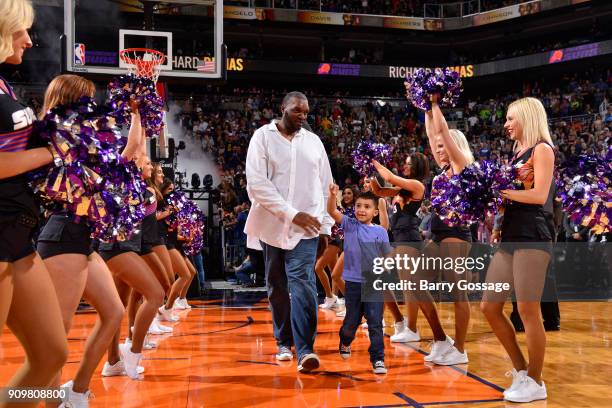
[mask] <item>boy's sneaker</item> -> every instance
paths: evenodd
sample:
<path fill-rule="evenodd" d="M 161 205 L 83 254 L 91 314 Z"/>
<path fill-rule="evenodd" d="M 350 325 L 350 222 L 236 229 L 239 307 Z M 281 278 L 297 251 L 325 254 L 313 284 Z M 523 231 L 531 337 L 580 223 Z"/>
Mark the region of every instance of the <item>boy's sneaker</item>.
<path fill-rule="evenodd" d="M 460 364 L 464 364 L 468 363 L 468 358 L 466 350 L 462 354 L 456 347 L 452 346 L 447 352 L 442 355 L 438 357 L 433 358 L 432 362 L 438 365 L 442 365 L 446 366 Z"/>
<path fill-rule="evenodd" d="M 338 297 L 334 296 L 330 298 L 326 297 L 324 303 L 318 306 L 322 309 L 333 309 L 335 305 L 337 302 L 337 298 Z"/>
<path fill-rule="evenodd" d="M 127 375 L 125 371 L 125 367 L 123 361 L 119 360 L 118 362 L 112 365 L 106 361 L 103 367 L 101 374 L 103 377 L 122 376 Z M 143 374 L 145 370 L 143 366 L 138 366 L 137 370 L 138 374 Z"/>
<path fill-rule="evenodd" d="M 351 356 L 351 348 L 350 346 L 346 346 L 341 343 L 340 342 L 339 349 L 339 353 L 342 359 L 346 360 L 350 358 Z"/>
<path fill-rule="evenodd" d="M 527 375 L 527 371 L 526 370 L 522 370 L 518 371 L 514 368 L 512 368 L 512 370 L 508 372 L 506 372 L 505 376 L 508 377 L 512 377 L 512 383 L 510 387 L 506 389 L 503 393 L 505 398 L 507 393 L 508 393 L 514 390 L 519 383 L 521 382 L 523 377 Z"/>
<path fill-rule="evenodd" d="M 434 341 L 429 354 L 423 358 L 427 362 L 431 362 L 435 359 L 440 358 L 454 346 L 454 340 L 448 336 L 447 336 L 446 340 L 440 341 Z"/>
<path fill-rule="evenodd" d="M 538 400 L 542 400 L 547 398 L 547 393 L 545 384 L 542 380 L 542 385 L 537 384 L 535 380 L 525 374 L 518 382 L 515 387 L 511 391 L 504 393 L 504 399 L 513 402 L 526 403 Z"/>
<path fill-rule="evenodd" d="M 385 374 L 387 373 L 387 369 L 383 360 L 378 360 L 380 361 L 376 361 L 373 365 L 373 370 L 374 374 Z"/>
<path fill-rule="evenodd" d="M 336 317 L 340 317 L 344 318 L 346 315 L 346 309 L 343 305 L 342 308 L 337 310 L 336 315 Z"/>
<path fill-rule="evenodd" d="M 276 355 L 276 360 L 281 361 L 289 361 L 293 359 L 293 355 L 290 347 L 283 346 L 279 346 L 278 351 Z"/>
<path fill-rule="evenodd" d="M 320 363 L 319 357 L 314 353 L 310 353 L 305 355 L 301 358 L 299 363 L 297 367 L 298 372 L 305 373 L 311 372 L 319 367 Z"/>

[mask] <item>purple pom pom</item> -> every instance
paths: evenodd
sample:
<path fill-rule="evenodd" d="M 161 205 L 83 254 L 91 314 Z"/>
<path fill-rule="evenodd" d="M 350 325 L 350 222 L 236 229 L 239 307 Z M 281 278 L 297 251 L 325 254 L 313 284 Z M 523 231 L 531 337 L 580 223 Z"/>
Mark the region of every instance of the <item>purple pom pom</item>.
<path fill-rule="evenodd" d="M 88 207 L 80 206 L 74 211 L 81 216 L 87 216 L 91 221 L 93 237 L 104 242 L 124 241 L 129 239 L 137 230 L 145 215 L 144 206 L 144 196 L 146 189 L 146 185 L 142 180 L 140 171 L 135 164 L 120 157 L 116 165 L 106 171 L 101 191 L 96 193 Z M 98 216 L 98 206 L 103 203 L 102 209 L 106 216 Z M 79 208 L 83 213 L 79 213 Z"/>
<path fill-rule="evenodd" d="M 368 141 L 361 141 L 353 152 L 352 155 L 355 170 L 360 174 L 367 177 L 376 172 L 375 168 L 372 163 L 372 160 L 377 160 L 383 165 L 387 165 L 392 157 L 392 147 L 381 143 L 372 143 Z"/>
<path fill-rule="evenodd" d="M 462 84 L 459 73 L 448 68 L 443 69 L 437 68 L 433 71 L 421 68 L 416 70 L 413 74 L 406 77 L 407 90 L 407 96 L 414 106 L 420 109 L 427 111 L 431 110 L 431 96 L 438 93 L 440 96 L 438 103 L 441 107 L 454 107 L 460 97 Z"/>
<path fill-rule="evenodd" d="M 500 166 L 492 162 L 485 161 L 481 163 L 477 162 L 465 167 L 462 172 L 449 178 L 445 172 L 434 178 L 432 185 L 432 208 L 449 227 L 459 226 L 466 226 L 479 221 L 484 221 L 486 216 L 497 212 L 502 204 L 501 190 L 515 189 L 516 170 L 510 165 Z"/>
<path fill-rule="evenodd" d="M 605 158 L 597 156 L 583 155 L 569 159 L 559 168 L 559 176 L 556 181 L 557 191 L 557 196 L 560 200 L 563 208 L 570 220 L 579 225 L 589 227 L 594 234 L 600 234 L 612 232 L 610 221 L 612 217 L 612 160 L 612 147 L 610 147 Z"/>
<path fill-rule="evenodd" d="M 183 248 L 187 255 L 193 255 L 202 250 L 204 243 L 204 230 L 206 217 L 195 203 L 187 198 L 183 192 L 179 191 L 174 191 L 166 197 L 166 203 L 173 214 L 166 218 L 166 222 L 173 230 L 177 231 L 177 235 L 181 241 L 185 241 Z"/>
<path fill-rule="evenodd" d="M 518 177 L 517 169 L 513 166 L 509 164 L 499 164 L 489 161 L 483 161 L 478 164 L 484 175 L 488 189 L 481 199 L 486 202 L 486 215 L 493 215 L 499 212 L 503 204 L 503 198 L 500 191 L 507 190 L 515 190 L 518 185 L 517 179 Z"/>
<path fill-rule="evenodd" d="M 125 142 L 118 129 L 111 126 L 112 122 L 106 116 L 107 110 L 97 107 L 91 98 L 82 98 L 79 102 L 70 106 L 58 106 L 47 113 L 42 121 L 34 123 L 33 136 L 49 146 L 54 158 L 53 164 L 29 173 L 30 183 L 36 196 L 47 209 L 65 211 L 74 218 L 86 218 L 92 230 L 92 236 L 105 242 L 120 241 L 129 238 L 144 215 L 142 204 L 144 200 L 144 184 L 141 179 L 139 170 L 131 163 L 122 158 L 118 150 Z"/>
<path fill-rule="evenodd" d="M 186 236 L 191 238 L 182 246 L 187 255 L 194 255 L 201 251 L 204 245 L 204 235 L 206 218 L 199 208 L 193 203 L 187 225 L 184 228 L 186 232 Z"/>
<path fill-rule="evenodd" d="M 112 108 L 111 116 L 115 117 L 118 123 L 122 125 L 130 122 L 131 118 L 130 116 L 131 112 L 130 101 L 133 100 L 138 103 L 141 121 L 146 133 L 147 137 L 151 137 L 158 136 L 161 132 L 163 124 L 164 104 L 162 98 L 157 95 L 155 84 L 151 79 L 139 77 L 132 74 L 116 77 L 109 85 L 109 104 Z"/>

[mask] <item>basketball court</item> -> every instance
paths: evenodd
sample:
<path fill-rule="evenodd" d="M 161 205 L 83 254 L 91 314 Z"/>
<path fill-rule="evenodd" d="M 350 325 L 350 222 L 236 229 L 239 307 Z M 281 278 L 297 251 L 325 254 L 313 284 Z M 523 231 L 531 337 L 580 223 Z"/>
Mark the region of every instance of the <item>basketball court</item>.
<path fill-rule="evenodd" d="M 318 332 L 315 348 L 321 358 L 321 369 L 312 374 L 297 374 L 295 362 L 277 362 L 274 357 L 277 350 L 272 334 L 271 316 L 263 292 L 226 294 L 193 303 L 193 310 L 181 312 L 173 335 L 151 336 L 158 344 L 158 349 L 145 352 L 142 364 L 146 369 L 143 381 L 135 381 L 125 377 L 101 377 L 102 362 L 94 376 L 91 389 L 95 396 L 90 405 L 97 407 L 323 407 L 376 407 L 475 406 L 487 408 L 523 405 L 504 402 L 501 393 L 510 380 L 503 375 L 511 365 L 476 305 L 472 304 L 472 318 L 466 346 L 470 359 L 469 365 L 444 367 L 425 364 L 423 359 L 430 347 L 431 333 L 420 315 L 419 327 L 423 340 L 417 343 L 388 343 L 392 328 L 386 327 L 385 351 L 389 372 L 385 377 L 372 374 L 367 352 L 368 340 L 366 329 L 359 329 L 351 359 L 343 361 L 338 354 L 338 330 L 342 321 L 331 311 L 320 311 Z M 609 389 L 612 379 L 612 352 L 609 338 L 612 331 L 612 305 L 608 303 L 577 303 L 560 303 L 563 331 L 547 333 L 548 345 L 544 373 L 549 393 L 549 400 L 528 404 L 532 407 L 609 406 Z M 61 380 L 72 378 L 77 367 L 87 335 L 93 327 L 96 314 L 83 312 L 76 316 L 69 337 L 70 356 Z M 15 339 L 6 328 L 0 341 L 1 359 L 0 381 L 6 382 L 23 360 L 23 352 Z M 443 323 L 450 329 L 453 323 L 451 309 L 444 303 L 441 313 Z M 524 345 L 524 334 L 520 334 L 519 342 Z"/>

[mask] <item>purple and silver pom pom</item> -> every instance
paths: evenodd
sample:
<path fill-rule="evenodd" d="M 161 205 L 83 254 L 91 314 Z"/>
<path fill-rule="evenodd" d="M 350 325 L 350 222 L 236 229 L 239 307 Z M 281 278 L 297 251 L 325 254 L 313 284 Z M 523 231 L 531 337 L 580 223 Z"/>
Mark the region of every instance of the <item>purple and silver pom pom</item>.
<path fill-rule="evenodd" d="M 419 68 L 412 74 L 407 75 L 406 82 L 408 85 L 407 97 L 413 104 L 417 108 L 427 111 L 431 110 L 431 96 L 438 93 L 440 96 L 438 103 L 441 107 L 454 107 L 459 99 L 462 89 L 462 84 L 459 73 L 448 68 L 443 69 L 437 68 L 432 71 L 427 69 Z"/>
<path fill-rule="evenodd" d="M 166 222 L 173 230 L 177 231 L 177 235 L 181 241 L 185 241 L 182 247 L 187 255 L 194 255 L 203 249 L 204 243 L 204 234 L 206 218 L 203 213 L 195 203 L 187 198 L 183 192 L 179 191 L 174 191 L 166 197 L 166 203 L 173 214 L 166 218 Z"/>
<path fill-rule="evenodd" d="M 559 168 L 559 176 L 556 181 L 557 195 L 561 202 L 562 207 L 571 221 L 578 225 L 590 228 L 594 234 L 602 234 L 612 232 L 610 221 L 612 217 L 612 162 L 608 156 L 612 156 L 612 146 L 608 151 L 606 158 L 597 156 L 583 155 L 569 159 Z"/>
<path fill-rule="evenodd" d="M 369 176 L 375 173 L 376 170 L 372 163 L 372 160 L 376 160 L 383 165 L 387 165 L 392 157 L 392 147 L 388 145 L 380 143 L 374 143 L 367 141 L 361 141 L 352 153 L 352 157 L 354 162 L 354 167 L 357 172 L 363 176 Z"/>
<path fill-rule="evenodd" d="M 444 172 L 433 180 L 431 201 L 433 209 L 446 224 L 451 227 L 460 226 L 466 226 L 485 219 L 487 215 L 497 213 L 502 205 L 501 191 L 515 189 L 516 170 L 510 165 L 500 166 L 491 162 L 485 161 L 481 163 L 476 162 L 465 167 L 462 172 L 449 178 Z"/>
<path fill-rule="evenodd" d="M 109 83 L 109 104 L 112 108 L 111 116 L 116 118 L 117 122 L 122 125 L 130 122 L 131 118 L 131 113 L 130 101 L 135 101 L 138 105 L 142 124 L 148 137 L 158 136 L 162 130 L 164 110 L 164 103 L 161 97 L 157 95 L 155 84 L 151 79 L 139 77 L 132 74 L 119 76 Z"/>
<path fill-rule="evenodd" d="M 38 121 L 34 124 L 33 137 L 48 145 L 54 157 L 53 163 L 29 174 L 30 184 L 36 196 L 46 208 L 53 210 L 60 209 L 75 218 L 86 218 L 92 230 L 92 236 L 105 242 L 128 239 L 145 214 L 141 209 L 143 200 L 144 188 L 138 169 L 132 164 L 123 159 L 118 149 L 126 143 L 119 131 L 107 117 L 108 111 L 97 106 L 91 98 L 82 98 L 78 103 L 68 106 L 59 106 L 49 111 L 42 121 Z"/>

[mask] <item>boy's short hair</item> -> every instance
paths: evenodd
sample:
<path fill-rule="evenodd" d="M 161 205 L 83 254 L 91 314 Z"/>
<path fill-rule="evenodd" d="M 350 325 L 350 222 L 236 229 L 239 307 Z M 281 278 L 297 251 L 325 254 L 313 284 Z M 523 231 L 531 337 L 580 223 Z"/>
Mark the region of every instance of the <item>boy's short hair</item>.
<path fill-rule="evenodd" d="M 373 202 L 374 208 L 378 209 L 378 197 L 372 192 L 370 191 L 366 191 L 368 192 L 362 192 L 358 195 L 356 200 L 354 201 L 357 201 L 357 199 L 371 200 Z"/>

